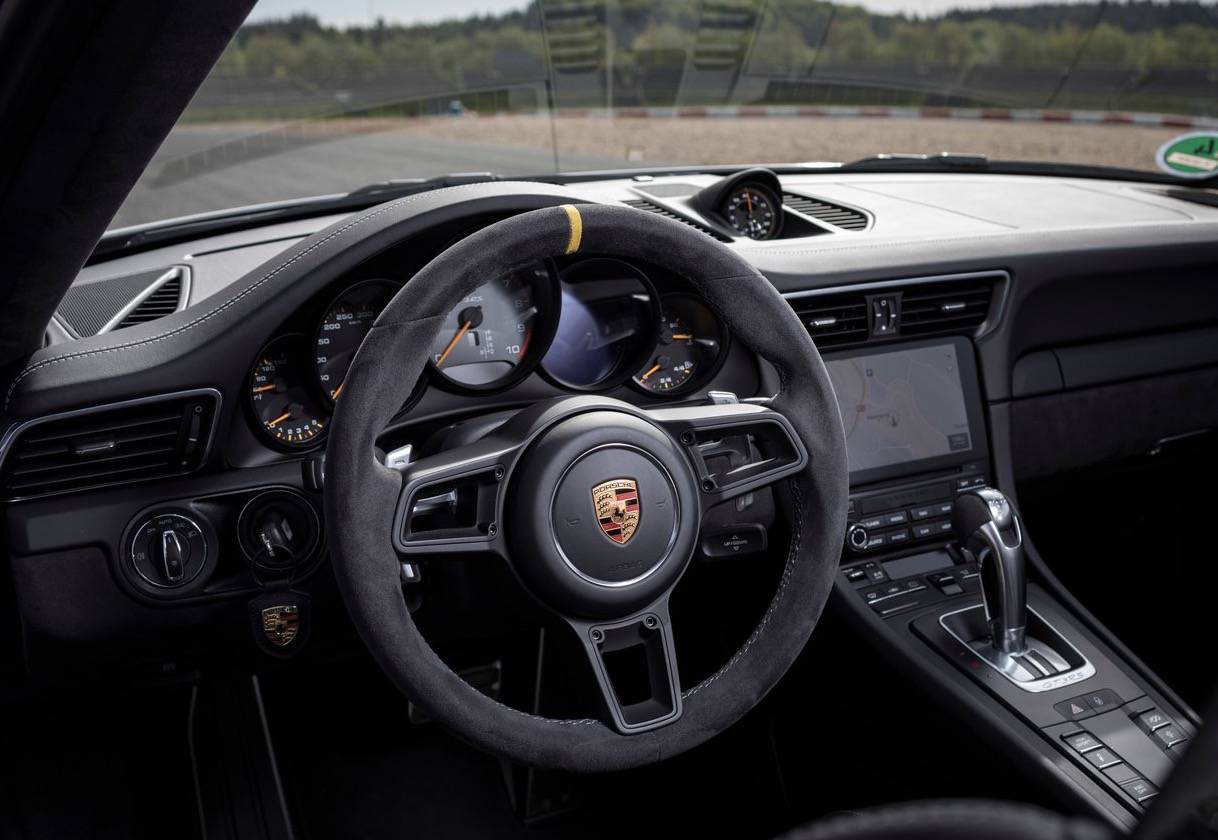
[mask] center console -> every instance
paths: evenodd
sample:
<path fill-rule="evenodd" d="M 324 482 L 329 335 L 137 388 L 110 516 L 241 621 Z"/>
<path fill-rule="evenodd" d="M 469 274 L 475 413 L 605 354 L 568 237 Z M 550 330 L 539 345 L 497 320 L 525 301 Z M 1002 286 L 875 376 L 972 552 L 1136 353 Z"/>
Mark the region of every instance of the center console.
<path fill-rule="evenodd" d="M 1033 553 L 1013 504 L 993 487 L 994 463 L 986 432 L 985 411 L 972 342 L 964 338 L 940 338 L 862 348 L 825 355 L 845 427 L 851 475 L 850 515 L 835 600 L 922 684 L 946 692 L 950 708 L 969 713 L 973 723 L 1007 753 L 1024 759 L 1052 787 L 1071 794 L 1117 826 L 1130 827 L 1156 794 L 1196 732 L 1196 718 L 1073 601 Z"/>

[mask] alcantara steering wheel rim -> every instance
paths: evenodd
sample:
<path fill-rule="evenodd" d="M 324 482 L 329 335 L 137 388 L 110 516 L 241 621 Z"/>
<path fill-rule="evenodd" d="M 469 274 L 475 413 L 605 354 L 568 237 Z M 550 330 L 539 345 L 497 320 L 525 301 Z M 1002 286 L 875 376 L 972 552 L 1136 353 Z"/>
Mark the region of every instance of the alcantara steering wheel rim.
<path fill-rule="evenodd" d="M 476 746 L 525 764 L 586 772 L 620 769 L 654 762 L 689 749 L 731 725 L 759 702 L 794 662 L 816 624 L 832 587 L 845 521 L 848 489 L 845 444 L 837 406 L 825 367 L 798 318 L 764 277 L 738 255 L 690 227 L 621 206 L 562 205 L 508 218 L 459 241 L 417 273 L 384 310 L 353 360 L 330 430 L 325 495 L 329 542 L 336 577 L 355 626 L 385 673 L 424 711 Z M 538 403 L 476 443 L 413 463 L 403 474 L 377 461 L 376 440 L 407 396 L 450 309 L 483 282 L 550 257 L 577 252 L 640 260 L 675 271 L 688 279 L 738 339 L 777 369 L 782 389 L 768 404 L 641 409 L 607 398 L 585 396 Z M 473 689 L 443 663 L 420 634 L 404 604 L 398 565 L 403 556 L 441 557 L 474 550 L 506 558 L 526 588 L 577 633 L 601 688 L 605 718 L 548 719 L 507 707 Z M 790 492 L 791 541 L 777 591 L 753 633 L 720 670 L 683 692 L 679 685 L 667 601 L 696 547 L 702 512 L 742 493 L 778 483 Z M 494 508 L 489 529 L 421 538 L 411 532 L 409 510 L 421 491 L 457 478 L 471 482 Z M 641 644 L 652 668 L 652 697 L 622 704 L 602 660 L 616 644 Z M 754 465 L 724 477 L 711 474 L 699 454 L 706 439 L 747 434 L 762 454 Z M 641 511 L 632 540 L 607 539 L 594 507 L 606 498 L 620 513 L 622 500 Z M 508 491 L 516 485 L 530 487 L 527 504 Z"/>

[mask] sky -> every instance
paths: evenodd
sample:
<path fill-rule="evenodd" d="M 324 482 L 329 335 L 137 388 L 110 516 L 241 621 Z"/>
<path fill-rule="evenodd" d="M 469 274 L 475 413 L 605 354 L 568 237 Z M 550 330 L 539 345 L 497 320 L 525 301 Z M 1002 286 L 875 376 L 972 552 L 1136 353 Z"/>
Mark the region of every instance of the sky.
<path fill-rule="evenodd" d="M 463 18 L 476 14 L 500 13 L 509 10 L 523 8 L 527 3 L 520 0 L 410 0 L 260 0 L 248 19 L 252 21 L 283 18 L 295 13 L 307 12 L 317 17 L 325 24 L 338 27 L 366 26 L 380 17 L 391 23 L 430 23 L 446 19 Z M 953 9 L 1021 6 L 1034 5 L 1046 0 L 998 0 L 994 3 L 983 0 L 845 0 L 851 4 L 862 6 L 874 12 L 934 15 Z"/>

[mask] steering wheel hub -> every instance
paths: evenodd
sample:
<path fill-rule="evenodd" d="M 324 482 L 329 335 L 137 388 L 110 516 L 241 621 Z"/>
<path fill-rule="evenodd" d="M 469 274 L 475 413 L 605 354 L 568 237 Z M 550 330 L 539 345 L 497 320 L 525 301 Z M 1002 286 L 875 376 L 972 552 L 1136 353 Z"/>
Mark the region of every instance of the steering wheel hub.
<path fill-rule="evenodd" d="M 509 533 L 518 572 L 535 594 L 561 613 L 596 618 L 621 616 L 646 606 L 668 589 L 685 568 L 695 546 L 700 520 L 697 484 L 690 464 L 669 434 L 640 417 L 622 411 L 591 411 L 560 421 L 543 433 L 524 455 L 508 486 Z"/>

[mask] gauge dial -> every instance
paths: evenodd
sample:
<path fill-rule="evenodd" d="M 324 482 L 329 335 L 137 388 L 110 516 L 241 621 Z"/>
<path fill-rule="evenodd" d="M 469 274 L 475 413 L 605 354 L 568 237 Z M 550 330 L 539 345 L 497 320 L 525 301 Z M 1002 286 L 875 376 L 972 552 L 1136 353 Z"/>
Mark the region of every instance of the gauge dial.
<path fill-rule="evenodd" d="M 719 321 L 699 299 L 688 295 L 667 295 L 660 301 L 663 310 L 659 339 L 649 360 L 633 379 L 637 386 L 650 393 L 667 394 L 691 390 L 714 373 L 722 357 L 725 341 L 724 331 Z"/>
<path fill-rule="evenodd" d="M 659 312 L 653 287 L 645 274 L 629 263 L 609 258 L 594 258 L 573 263 L 561 273 L 561 309 L 555 337 L 542 363 L 545 372 L 564 387 L 585 390 L 603 389 L 622 384 L 637 368 L 655 340 Z"/>
<path fill-rule="evenodd" d="M 259 425 L 266 434 L 280 445 L 292 448 L 310 447 L 322 437 L 329 420 L 329 409 L 316 397 L 307 380 L 308 341 L 303 335 L 287 335 L 275 340 L 262 351 L 251 373 L 249 391 L 253 411 Z"/>
<path fill-rule="evenodd" d="M 451 310 L 431 349 L 431 363 L 441 377 L 468 389 L 484 390 L 506 386 L 527 371 L 527 362 L 535 356 L 533 343 L 542 324 L 538 316 L 550 308 L 543 300 L 550 275 L 544 265 L 519 272 L 515 272 L 480 286 Z"/>
<path fill-rule="evenodd" d="M 776 196 L 768 189 L 755 184 L 745 184 L 736 188 L 729 194 L 721 212 L 732 228 L 740 234 L 752 239 L 761 240 L 773 238 L 779 231 L 781 223 L 781 206 Z"/>
<path fill-rule="evenodd" d="M 319 385 L 326 398 L 333 403 L 341 393 L 344 379 L 356 352 L 378 316 L 401 287 L 396 282 L 382 279 L 373 279 L 358 283 L 342 292 L 325 311 L 314 340 L 314 364 Z"/>

